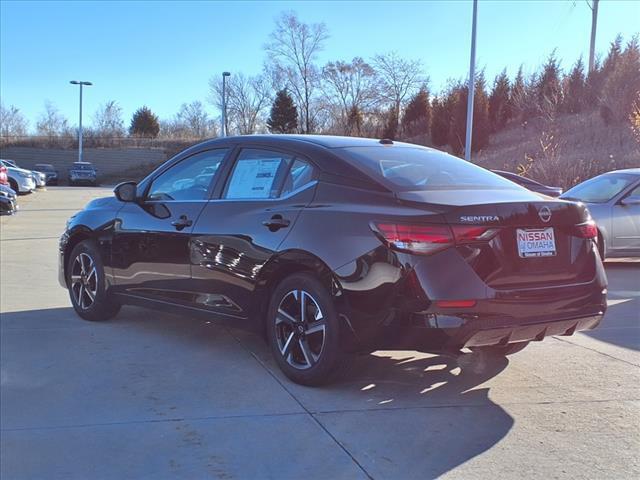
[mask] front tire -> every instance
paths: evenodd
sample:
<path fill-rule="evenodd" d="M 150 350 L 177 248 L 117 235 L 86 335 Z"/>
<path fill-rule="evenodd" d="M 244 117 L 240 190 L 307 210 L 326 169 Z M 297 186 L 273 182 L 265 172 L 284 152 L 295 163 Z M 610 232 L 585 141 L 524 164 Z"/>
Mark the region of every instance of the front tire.
<path fill-rule="evenodd" d="M 112 296 L 107 293 L 103 262 L 96 244 L 90 240 L 85 240 L 76 245 L 69 256 L 66 272 L 68 289 L 71 301 L 75 311 L 81 318 L 91 321 L 103 321 L 114 317 L 119 311 L 121 306 Z"/>
<path fill-rule="evenodd" d="M 310 386 L 316 386 L 330 382 L 343 368 L 348 358 L 341 349 L 339 336 L 340 328 L 339 318 L 332 298 L 326 288 L 312 275 L 304 273 L 291 275 L 283 280 L 273 292 L 267 315 L 267 334 L 270 347 L 278 366 L 288 378 L 297 383 Z"/>

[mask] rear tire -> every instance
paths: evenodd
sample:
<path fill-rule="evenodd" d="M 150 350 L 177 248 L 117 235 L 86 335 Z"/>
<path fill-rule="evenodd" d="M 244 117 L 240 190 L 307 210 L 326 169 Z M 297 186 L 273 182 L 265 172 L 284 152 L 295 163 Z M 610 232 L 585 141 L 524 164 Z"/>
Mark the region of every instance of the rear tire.
<path fill-rule="evenodd" d="M 91 321 L 103 321 L 113 318 L 119 311 L 121 306 L 111 295 L 107 294 L 103 263 L 97 245 L 92 240 L 85 240 L 76 245 L 69 256 L 66 271 L 66 280 L 71 301 L 75 311 L 81 318 Z"/>
<path fill-rule="evenodd" d="M 525 348 L 530 342 L 527 341 L 523 342 L 511 343 L 503 346 L 499 345 L 486 346 L 478 347 L 471 347 L 471 351 L 476 351 L 483 352 L 489 355 L 494 356 L 508 356 L 519 352 Z"/>
<path fill-rule="evenodd" d="M 340 321 L 333 300 L 325 287 L 312 274 L 300 273 L 285 278 L 273 291 L 267 315 L 267 335 L 270 348 L 279 367 L 287 377 L 296 383 L 311 386 L 322 385 L 334 379 L 344 369 L 349 358 L 340 347 Z"/>

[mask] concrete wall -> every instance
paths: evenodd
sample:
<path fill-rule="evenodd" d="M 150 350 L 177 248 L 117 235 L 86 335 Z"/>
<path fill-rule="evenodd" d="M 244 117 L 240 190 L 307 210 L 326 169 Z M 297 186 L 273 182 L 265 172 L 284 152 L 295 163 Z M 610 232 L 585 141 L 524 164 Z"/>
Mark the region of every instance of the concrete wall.
<path fill-rule="evenodd" d="M 164 149 L 156 148 L 91 148 L 83 150 L 83 160 L 91 162 L 97 168 L 99 180 L 104 177 L 113 178 L 122 173 L 127 172 L 126 176 L 132 178 L 132 172 L 135 177 L 135 167 L 140 167 L 141 171 L 149 169 L 141 168 L 162 163 L 167 157 Z M 14 160 L 21 168 L 33 169 L 37 163 L 50 163 L 59 171 L 60 177 L 64 183 L 67 179 L 67 172 L 73 162 L 77 160 L 78 150 L 36 148 L 26 147 L 3 147 L 0 151 L 0 158 Z"/>

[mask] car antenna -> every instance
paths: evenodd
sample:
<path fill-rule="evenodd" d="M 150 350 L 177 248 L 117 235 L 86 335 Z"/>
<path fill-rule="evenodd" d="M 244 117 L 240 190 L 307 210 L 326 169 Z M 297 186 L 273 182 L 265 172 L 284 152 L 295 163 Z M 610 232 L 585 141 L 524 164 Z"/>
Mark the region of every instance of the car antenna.
<path fill-rule="evenodd" d="M 392 145 L 394 144 L 393 140 L 386 138 L 384 138 L 379 140 L 379 143 L 385 145 Z"/>

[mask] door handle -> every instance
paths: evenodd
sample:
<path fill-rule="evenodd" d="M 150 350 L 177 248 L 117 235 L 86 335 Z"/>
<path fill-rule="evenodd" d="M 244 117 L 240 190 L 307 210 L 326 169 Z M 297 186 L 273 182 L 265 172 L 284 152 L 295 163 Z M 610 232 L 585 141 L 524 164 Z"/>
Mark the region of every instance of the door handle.
<path fill-rule="evenodd" d="M 271 217 L 271 219 L 263 221 L 262 224 L 267 227 L 270 231 L 274 232 L 282 228 L 287 228 L 290 224 L 290 220 L 283 218 L 282 215 L 276 214 Z"/>
<path fill-rule="evenodd" d="M 185 227 L 189 227 L 194 223 L 185 215 L 181 215 L 178 220 L 172 222 L 171 225 L 173 226 L 179 231 L 185 228 Z"/>

